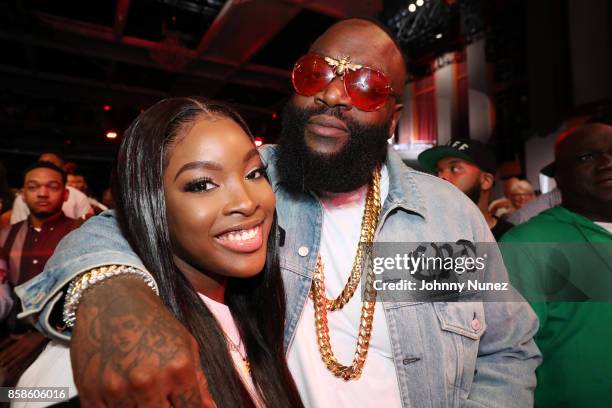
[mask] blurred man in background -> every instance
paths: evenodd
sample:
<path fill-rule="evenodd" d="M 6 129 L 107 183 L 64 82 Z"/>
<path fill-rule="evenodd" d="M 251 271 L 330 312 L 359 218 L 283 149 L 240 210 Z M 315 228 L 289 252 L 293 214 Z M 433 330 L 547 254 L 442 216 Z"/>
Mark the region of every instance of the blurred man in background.
<path fill-rule="evenodd" d="M 80 191 L 72 187 L 66 187 L 69 193 L 68 198 L 63 204 L 62 208 L 65 215 L 70 218 L 77 219 L 83 219 L 94 214 L 93 210 L 86 195 Z M 27 219 L 30 211 L 22 196 L 18 195 L 15 199 L 10 220 L 11 225 Z M 63 170 L 64 166 L 64 160 L 58 153 L 50 152 L 44 152 L 39 157 L 39 162 L 49 162 Z"/>
<path fill-rule="evenodd" d="M 88 185 L 84 175 L 79 172 L 76 171 L 67 173 L 67 186 L 72 187 L 86 194 L 88 189 Z"/>
<path fill-rule="evenodd" d="M 426 150 L 419 155 L 418 159 L 421 165 L 457 187 L 476 204 L 485 218 L 496 240 L 514 225 L 490 213 L 488 209 L 491 192 L 494 184 L 496 171 L 496 161 L 493 152 L 482 143 L 474 140 L 459 140 L 450 142 L 445 146 L 439 146 Z"/>
<path fill-rule="evenodd" d="M 65 186 L 66 174 L 62 169 L 49 162 L 37 162 L 24 171 L 23 200 L 29 211 L 27 219 L 0 230 L 0 324 L 0 375 L 0 379 L 5 387 L 13 385 L 21 373 L 34 359 L 45 342 L 43 336 L 28 324 L 15 319 L 21 308 L 14 295 L 12 288 L 25 282 L 41 273 L 47 261 L 51 256 L 60 240 L 78 226 L 78 221 L 65 216 L 61 208 L 70 195 Z"/>
<path fill-rule="evenodd" d="M 612 351 L 609 346 L 612 335 L 612 254 L 612 114 L 594 118 L 576 129 L 560 136 L 555 148 L 555 162 L 548 167 L 555 178 L 562 197 L 562 204 L 547 210 L 508 232 L 502 239 L 502 250 L 511 280 L 530 302 L 540 319 L 540 329 L 535 338 L 544 356 L 544 363 L 537 369 L 538 383 L 535 396 L 537 407 L 583 406 L 594 407 L 612 407 L 612 385 L 610 371 L 612 364 Z"/>
<path fill-rule="evenodd" d="M 86 178 L 84 174 L 79 171 L 75 169 L 74 171 L 68 172 L 67 179 L 67 186 L 72 187 L 80 191 L 87 196 L 87 198 L 95 214 L 99 214 L 99 213 L 108 209 L 108 207 L 101 203 L 93 197 Z"/>

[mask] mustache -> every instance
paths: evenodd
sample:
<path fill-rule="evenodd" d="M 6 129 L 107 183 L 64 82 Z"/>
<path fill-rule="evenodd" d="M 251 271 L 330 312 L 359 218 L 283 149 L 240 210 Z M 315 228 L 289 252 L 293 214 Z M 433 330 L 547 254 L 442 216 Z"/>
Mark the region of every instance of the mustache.
<path fill-rule="evenodd" d="M 334 117 L 339 119 L 343 121 L 348 125 L 355 123 L 352 119 L 345 116 L 343 110 L 343 108 L 337 107 L 319 106 L 321 107 L 309 108 L 302 108 L 300 113 L 307 121 L 310 117 L 318 115 L 326 115 Z"/>

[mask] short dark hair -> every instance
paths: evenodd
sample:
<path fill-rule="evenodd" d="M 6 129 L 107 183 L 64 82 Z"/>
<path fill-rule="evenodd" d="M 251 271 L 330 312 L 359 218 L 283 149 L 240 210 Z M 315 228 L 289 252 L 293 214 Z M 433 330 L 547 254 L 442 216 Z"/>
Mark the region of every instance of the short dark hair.
<path fill-rule="evenodd" d="M 26 174 L 35 169 L 41 168 L 45 168 L 53 170 L 59 173 L 61 176 L 63 184 L 65 185 L 67 180 L 67 176 L 65 171 L 59 167 L 52 163 L 47 161 L 39 161 L 30 165 L 25 169 L 23 173 L 23 177 L 24 183 L 25 181 Z"/>

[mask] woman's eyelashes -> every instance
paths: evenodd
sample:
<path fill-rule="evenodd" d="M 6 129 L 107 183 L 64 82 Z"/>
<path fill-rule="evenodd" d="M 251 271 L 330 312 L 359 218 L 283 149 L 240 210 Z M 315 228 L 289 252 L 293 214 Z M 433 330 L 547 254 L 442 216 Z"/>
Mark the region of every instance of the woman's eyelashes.
<path fill-rule="evenodd" d="M 187 182 L 184 187 L 182 191 L 193 193 L 197 193 L 206 192 L 216 188 L 220 186 L 220 185 L 214 182 L 211 178 L 207 177 L 203 177 Z M 244 177 L 248 180 L 256 180 L 262 178 L 267 178 L 266 167 L 262 166 L 255 169 L 251 171 Z"/>
<path fill-rule="evenodd" d="M 213 179 L 206 177 L 205 178 L 201 178 L 188 182 L 184 187 L 184 192 L 191 192 L 196 193 L 207 192 L 219 186 L 211 180 Z"/>
<path fill-rule="evenodd" d="M 258 179 L 263 177 L 267 179 L 266 166 L 262 166 L 260 167 L 255 169 L 248 173 L 246 177 L 248 179 Z"/>

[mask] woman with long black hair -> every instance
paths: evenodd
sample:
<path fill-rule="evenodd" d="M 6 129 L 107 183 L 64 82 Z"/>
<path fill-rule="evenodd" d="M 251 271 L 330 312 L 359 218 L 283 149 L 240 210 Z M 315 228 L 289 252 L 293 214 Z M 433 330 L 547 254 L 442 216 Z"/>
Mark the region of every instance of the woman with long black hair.
<path fill-rule="evenodd" d="M 220 407 L 302 407 L 297 390 L 287 367 L 283 347 L 285 297 L 278 259 L 274 196 L 249 130 L 240 116 L 226 106 L 197 98 L 169 98 L 158 103 L 141 114 L 126 131 L 119 150 L 113 180 L 113 193 L 116 198 L 118 219 L 125 235 L 147 270 L 157 282 L 160 296 L 169 309 L 195 338 L 200 349 L 201 362 L 214 402 Z M 103 315 L 113 329 L 99 332 L 98 336 L 109 336 L 116 352 L 104 355 L 102 366 L 91 370 L 91 375 L 128 375 L 139 359 L 160 358 L 149 351 L 151 342 L 161 341 L 144 332 L 138 322 L 146 317 L 137 311 L 123 309 L 117 304 Z M 50 353 L 47 349 L 22 377 L 19 386 L 36 386 L 36 373 L 47 369 L 45 361 L 50 361 Z M 101 279 L 113 269 L 109 267 L 100 273 Z"/>

